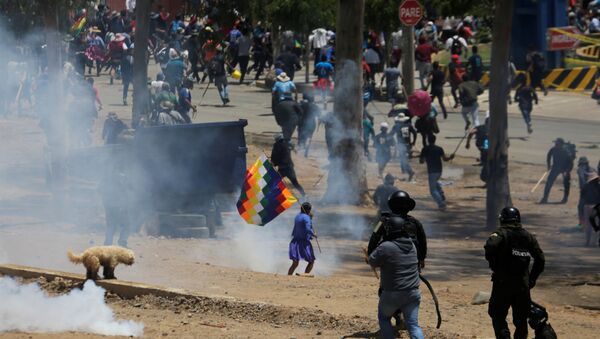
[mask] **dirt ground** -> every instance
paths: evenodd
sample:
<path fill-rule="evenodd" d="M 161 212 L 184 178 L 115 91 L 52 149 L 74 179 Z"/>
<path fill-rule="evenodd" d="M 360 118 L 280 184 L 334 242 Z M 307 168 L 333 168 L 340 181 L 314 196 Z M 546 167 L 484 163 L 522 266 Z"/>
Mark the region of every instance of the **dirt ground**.
<path fill-rule="evenodd" d="M 360 249 L 368 240 L 374 207 L 321 206 L 318 202 L 327 184 L 323 146 L 315 142 L 313 154 L 305 161 L 299 153 L 294 155 L 298 176 L 313 201 L 322 253 L 317 253 L 315 278 L 287 277 L 287 244 L 295 210 L 287 212 L 274 223 L 262 228 L 243 224 L 234 211 L 225 214 L 226 227 L 218 231 L 218 239 L 172 239 L 135 234 L 131 236 L 129 244 L 138 257 L 135 266 L 117 268 L 117 276 L 122 279 L 187 289 L 208 296 L 225 297 L 255 305 L 251 312 L 244 308 L 230 310 L 186 301 L 177 306 L 175 301 L 157 299 L 125 300 L 109 296 L 107 300 L 119 319 L 130 319 L 145 323 L 145 337 L 204 338 L 338 338 L 344 336 L 360 338 L 372 337 L 376 331 L 377 281 L 363 259 Z M 475 159 L 458 156 L 453 162 L 445 164 L 444 187 L 449 204 L 447 211 L 438 211 L 429 194 L 424 166 L 411 161 L 417 173 L 415 182 L 399 181 L 396 186 L 410 192 L 418 203 L 413 215 L 423 221 L 428 237 L 429 253 L 423 274 L 431 280 L 440 301 L 443 322 L 440 332 L 433 330 L 436 318 L 430 294 L 423 285 L 420 321 L 430 338 L 492 338 L 493 334 L 486 305 L 471 305 L 472 296 L 479 291 L 490 291 L 489 269 L 483 255 L 483 244 L 491 232 L 485 229 L 485 192 L 478 177 L 480 167 L 474 166 Z M 9 141 L 22 144 L 8 156 L 19 156 L 24 160 L 9 170 L 16 180 L 2 183 L 0 214 L 0 261 L 83 273 L 83 268 L 68 263 L 65 254 L 67 249 L 82 250 L 89 246 L 101 243 L 103 238 L 103 212 L 94 191 L 84 184 L 75 185 L 71 209 L 78 211 L 67 218 L 52 207 L 50 194 L 45 191 L 41 166 L 30 159 L 41 156 L 41 136 L 34 126 L 20 119 L 4 120 L 0 127 L 5 135 L 21 133 L 27 140 Z M 522 213 L 524 225 L 536 235 L 546 255 L 546 269 L 532 293 L 533 299 L 547 307 L 551 322 L 560 338 L 596 338 L 600 304 L 600 275 L 597 265 L 600 251 L 597 247 L 583 248 L 584 233 L 573 229 L 576 222 L 577 187 L 573 188 L 569 202 L 565 204 L 538 205 L 542 187 L 533 194 L 528 193 L 545 169 L 539 165 L 511 162 L 510 169 L 512 200 Z M 94 338 L 98 336 L 76 333 L 43 334 L 3 333 L 0 338 Z M 247 135 L 251 147 L 247 158 L 249 166 L 270 141 L 268 135 Z M 376 164 L 370 162 L 367 169 L 370 189 L 382 181 L 374 176 Z M 559 201 L 562 193 L 557 183 L 549 200 Z M 387 167 L 389 172 L 402 177 L 396 162 Z M 92 201 L 94 208 L 80 208 Z M 327 323 L 327 319 L 338 319 L 337 323 Z M 256 307 L 262 303 L 265 310 Z"/>

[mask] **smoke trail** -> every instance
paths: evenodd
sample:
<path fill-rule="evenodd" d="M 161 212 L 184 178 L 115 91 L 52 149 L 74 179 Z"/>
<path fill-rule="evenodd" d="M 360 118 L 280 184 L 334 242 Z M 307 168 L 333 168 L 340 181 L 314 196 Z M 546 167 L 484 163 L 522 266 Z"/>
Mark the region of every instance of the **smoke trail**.
<path fill-rule="evenodd" d="M 115 321 L 113 311 L 104 303 L 104 296 L 105 290 L 97 286 L 91 281 L 86 282 L 83 290 L 75 289 L 68 294 L 54 297 L 47 296 L 40 288 L 38 284 L 19 285 L 15 280 L 8 278 L 0 278 L 0 320 L 0 332 L 14 331 L 33 332 L 56 332 L 73 331 L 94 333 L 104 335 L 139 336 L 143 335 L 143 324 L 130 321 Z"/>

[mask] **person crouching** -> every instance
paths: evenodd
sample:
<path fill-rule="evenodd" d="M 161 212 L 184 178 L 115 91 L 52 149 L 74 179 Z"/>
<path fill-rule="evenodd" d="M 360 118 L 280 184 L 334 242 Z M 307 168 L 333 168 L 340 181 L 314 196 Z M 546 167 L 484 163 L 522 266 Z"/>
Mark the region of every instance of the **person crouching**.
<path fill-rule="evenodd" d="M 313 248 L 310 240 L 316 237 L 312 225 L 312 205 L 308 202 L 306 202 L 301 205 L 301 212 L 295 217 L 294 226 L 292 234 L 292 239 L 289 245 L 289 258 L 293 261 L 288 271 L 288 275 L 292 275 L 298 266 L 300 259 L 302 259 L 308 262 L 308 264 L 305 270 L 305 274 L 309 274 L 314 266 L 315 256 Z"/>
<path fill-rule="evenodd" d="M 381 268 L 381 279 L 380 287 L 382 291 L 379 301 L 378 314 L 381 338 L 395 338 L 394 331 L 391 322 L 391 318 L 399 309 L 402 313 L 411 338 L 416 339 L 424 338 L 422 331 L 418 323 L 418 315 L 421 297 L 419 289 L 419 263 L 416 249 L 409 235 L 404 228 L 390 228 L 385 231 L 384 241 L 369 255 L 368 262 L 371 266 Z"/>

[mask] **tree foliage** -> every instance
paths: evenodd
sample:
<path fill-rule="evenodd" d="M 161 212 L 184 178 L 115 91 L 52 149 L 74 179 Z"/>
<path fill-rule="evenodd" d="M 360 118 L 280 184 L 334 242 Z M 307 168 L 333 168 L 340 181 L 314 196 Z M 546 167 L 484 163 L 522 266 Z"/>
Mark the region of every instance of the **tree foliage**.
<path fill-rule="evenodd" d="M 324 27 L 333 28 L 335 25 L 335 21 L 337 9 L 337 0 L 277 0 L 275 1 L 266 1 L 266 5 L 262 7 L 264 12 L 264 20 L 271 22 L 275 26 L 281 26 L 282 30 L 288 29 L 300 32 L 304 32 L 319 27 Z"/>
<path fill-rule="evenodd" d="M 398 14 L 398 9 L 401 3 L 401 0 L 370 0 L 365 2 L 365 29 L 372 29 L 378 31 L 382 31 L 389 32 L 397 30 L 400 26 Z"/>

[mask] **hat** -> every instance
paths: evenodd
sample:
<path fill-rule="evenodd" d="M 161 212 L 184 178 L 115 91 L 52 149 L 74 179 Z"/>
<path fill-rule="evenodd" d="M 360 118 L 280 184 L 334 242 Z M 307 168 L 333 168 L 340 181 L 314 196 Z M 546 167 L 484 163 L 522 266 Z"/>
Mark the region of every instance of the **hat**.
<path fill-rule="evenodd" d="M 407 106 L 403 104 L 396 104 L 391 108 L 394 110 L 398 110 L 407 109 Z"/>
<path fill-rule="evenodd" d="M 89 28 L 89 32 L 98 33 L 102 32 L 101 31 L 97 26 L 94 26 Z"/>
<path fill-rule="evenodd" d="M 583 156 L 579 158 L 578 163 L 579 164 L 589 164 L 589 162 L 587 158 L 588 157 Z"/>
<path fill-rule="evenodd" d="M 451 58 L 453 59 L 451 60 L 459 60 L 460 58 L 461 57 L 457 54 L 452 54 Z"/>
<path fill-rule="evenodd" d="M 156 12 L 152 12 L 150 15 L 150 18 L 153 20 L 159 19 L 157 18 L 161 15 L 160 14 Z"/>
<path fill-rule="evenodd" d="M 207 26 L 203 29 L 206 30 L 208 32 L 213 32 L 213 29 L 209 26 Z"/>
<path fill-rule="evenodd" d="M 174 59 L 178 58 L 179 55 L 178 54 L 176 50 L 172 48 L 170 48 L 169 51 L 169 59 Z"/>
<path fill-rule="evenodd" d="M 565 142 L 563 138 L 556 138 L 558 139 L 554 140 L 555 143 L 559 143 L 564 144 Z"/>
<path fill-rule="evenodd" d="M 384 128 L 388 129 L 389 127 L 388 123 L 387 122 L 383 122 L 380 124 L 380 128 Z"/>
<path fill-rule="evenodd" d="M 404 113 L 399 113 L 398 116 L 395 117 L 394 121 L 400 122 L 404 122 L 409 120 L 411 118 L 407 117 Z"/>
<path fill-rule="evenodd" d="M 285 72 L 282 72 L 277 76 L 277 80 L 281 82 L 285 82 L 290 81 L 290 79 Z"/>
<path fill-rule="evenodd" d="M 115 36 L 114 40 L 118 42 L 124 41 L 126 39 L 124 35 L 120 33 L 117 33 Z"/>

